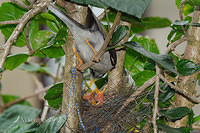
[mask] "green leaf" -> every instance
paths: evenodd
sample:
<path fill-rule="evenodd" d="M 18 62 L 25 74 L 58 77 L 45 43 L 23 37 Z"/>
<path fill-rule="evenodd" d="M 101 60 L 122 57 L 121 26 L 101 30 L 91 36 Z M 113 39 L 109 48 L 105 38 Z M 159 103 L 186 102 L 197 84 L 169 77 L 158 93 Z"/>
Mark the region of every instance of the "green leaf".
<path fill-rule="evenodd" d="M 159 122 L 160 123 L 157 123 L 158 128 L 165 131 L 167 133 L 187 133 L 187 128 L 183 127 L 177 128 L 173 128 L 167 125 L 165 125 Z"/>
<path fill-rule="evenodd" d="M 11 71 L 17 67 L 21 64 L 27 61 L 27 60 L 29 56 L 28 54 L 15 54 L 7 56 L 6 61 L 4 67 L 4 71 L 6 69 L 11 70 Z"/>
<path fill-rule="evenodd" d="M 52 14 L 45 12 L 47 13 L 41 13 L 41 16 L 46 19 L 54 21 L 56 21 L 56 19 Z"/>
<path fill-rule="evenodd" d="M 115 45 L 121 41 L 127 34 L 129 30 L 129 27 L 124 25 L 120 25 L 122 26 L 118 26 L 112 37 L 112 41 L 113 45 Z"/>
<path fill-rule="evenodd" d="M 60 46 L 61 47 L 47 46 L 41 49 L 41 50 L 44 54 L 50 58 L 57 58 L 65 55 L 65 53 L 62 47 Z"/>
<path fill-rule="evenodd" d="M 191 111 L 188 115 L 188 121 L 187 122 L 188 126 L 188 130 L 191 130 L 192 129 L 192 125 L 194 114 L 193 110 L 191 110 Z"/>
<path fill-rule="evenodd" d="M 175 91 L 171 89 L 167 84 L 163 83 L 160 85 L 160 89 L 162 90 L 159 94 L 159 106 L 163 106 L 161 107 L 166 106 L 168 106 L 169 103 L 167 101 L 173 97 L 175 92 L 173 92 Z M 154 100 L 155 88 L 149 93 L 148 97 L 147 95 L 148 100 L 152 102 Z"/>
<path fill-rule="evenodd" d="M 106 75 L 106 77 L 101 78 L 95 81 L 95 84 L 99 90 L 100 89 L 107 83 L 108 83 L 108 75 Z"/>
<path fill-rule="evenodd" d="M 166 110 L 161 110 L 160 109 L 159 114 L 164 116 L 172 120 L 176 120 L 181 118 L 190 113 L 191 112 L 190 109 L 189 109 L 186 107 L 179 107 L 175 108 Z"/>
<path fill-rule="evenodd" d="M 137 42 L 141 44 L 144 48 L 146 50 L 150 52 L 152 52 L 158 54 L 159 54 L 159 50 L 156 43 L 154 39 L 150 39 L 146 37 L 142 37 L 136 38 L 138 37 L 133 37 L 131 41 Z"/>
<path fill-rule="evenodd" d="M 36 32 L 38 33 L 32 33 L 36 35 L 31 36 L 30 41 L 31 44 L 33 49 L 34 49 L 34 50 L 46 45 L 47 44 L 47 40 L 49 40 L 49 38 L 52 33 L 49 31 L 45 30 L 41 30 L 41 31 Z"/>
<path fill-rule="evenodd" d="M 10 2 L 3 2 L 0 8 L 0 21 L 3 21 L 16 20 L 20 18 L 28 11 L 26 9 L 22 8 L 15 4 Z M 4 35 L 7 40 L 8 40 L 8 39 L 12 33 L 16 26 L 17 25 L 3 25 L 5 26 L 0 26 L 1 31 Z M 22 47 L 26 45 L 25 36 L 25 28 L 20 34 L 17 40 L 14 44 L 15 46 Z"/>
<path fill-rule="evenodd" d="M 34 122 L 35 123 L 25 123 L 17 125 L 7 130 L 6 133 L 26 133 L 33 132 L 37 131 L 40 125 L 39 124 Z"/>
<path fill-rule="evenodd" d="M 136 52 L 133 50 L 129 48 L 127 48 L 126 53 L 124 65 L 128 72 L 130 71 L 132 76 L 133 76 L 143 71 L 144 70 L 144 66 L 145 64 L 142 57 Z"/>
<path fill-rule="evenodd" d="M 56 84 L 49 89 L 44 97 L 46 100 L 52 100 L 62 96 L 63 92 L 63 83 L 59 83 L 57 84 Z"/>
<path fill-rule="evenodd" d="M 76 3 L 87 5 L 90 5 L 98 7 L 105 8 L 107 7 L 106 4 L 105 4 L 99 0 L 83 0 L 85 1 L 81 0 L 70 0 Z"/>
<path fill-rule="evenodd" d="M 142 55 L 137 52 L 136 53 L 133 49 L 127 48 L 126 57 L 125 56 L 125 61 L 124 65 L 127 70 L 130 71 L 132 76 L 137 75 L 135 74 L 139 73 L 144 70 L 145 66 L 145 64 L 148 60 L 148 58 L 146 58 L 146 57 Z M 157 46 L 155 42 L 155 40 L 146 38 L 145 37 L 141 37 L 137 38 L 138 37 L 134 37 L 133 36 L 132 41 L 135 41 L 141 43 L 142 46 L 147 50 L 154 53 L 159 53 L 158 47 Z"/>
<path fill-rule="evenodd" d="M 190 2 L 186 2 L 183 8 L 183 14 L 186 16 L 193 12 L 194 11 L 194 7 Z"/>
<path fill-rule="evenodd" d="M 46 23 L 49 28 L 54 32 L 56 33 L 60 30 L 59 29 L 56 23 L 52 21 L 46 20 Z"/>
<path fill-rule="evenodd" d="M 22 17 L 20 16 L 23 16 L 27 11 L 26 9 L 22 8 L 19 6 L 11 2 L 4 2 L 1 4 L 0 11 L 0 21 L 16 20 L 20 18 Z"/>
<path fill-rule="evenodd" d="M 62 97 L 58 97 L 57 99 L 49 100 L 48 101 L 49 106 L 56 109 L 59 109 L 62 104 Z"/>
<path fill-rule="evenodd" d="M 148 6 L 150 4 L 151 0 L 126 0 L 127 1 L 121 0 L 100 0 L 103 2 L 108 6 L 115 9 L 126 13 L 137 17 L 140 18 L 141 18 L 142 15 Z"/>
<path fill-rule="evenodd" d="M 22 105 L 14 105 L 12 106 L 3 112 L 0 117 L 0 132 L 2 132 L 6 131 L 6 130 L 11 128 L 16 125 L 23 123 L 30 122 L 33 120 L 39 115 L 40 111 L 40 110 L 30 107 Z"/>
<path fill-rule="evenodd" d="M 189 21 L 182 21 L 177 20 L 171 24 L 174 25 L 181 25 L 181 26 L 189 24 Z"/>
<path fill-rule="evenodd" d="M 134 76 L 133 77 L 134 80 L 136 85 L 139 86 L 143 85 L 144 83 L 145 82 L 154 76 L 155 76 L 156 72 L 155 71 L 145 70 L 141 72 Z"/>
<path fill-rule="evenodd" d="M 42 67 L 37 65 L 31 64 L 23 64 L 18 67 L 18 68 L 25 71 L 32 72 L 38 72 L 42 73 L 51 74 L 52 72 L 50 68 L 48 67 Z"/>
<path fill-rule="evenodd" d="M 29 38 L 31 42 L 30 43 L 32 43 L 32 42 L 35 38 L 35 35 L 38 31 L 39 33 L 39 24 L 37 20 L 33 19 L 32 18 L 29 30 Z"/>
<path fill-rule="evenodd" d="M 163 67 L 177 74 L 176 70 L 174 68 L 174 63 L 172 57 L 168 54 L 155 54 L 145 50 L 139 43 L 135 42 L 128 42 L 124 44 L 123 45 L 132 49 L 145 56 L 150 58 L 158 63 Z"/>
<path fill-rule="evenodd" d="M 179 61 L 176 66 L 177 68 L 177 70 L 180 74 L 185 76 L 190 75 L 200 70 L 200 67 L 198 65 L 191 61 L 186 59 L 183 59 Z"/>
<path fill-rule="evenodd" d="M 198 115 L 194 117 L 192 123 L 194 123 L 200 120 L 200 115 Z"/>
<path fill-rule="evenodd" d="M 198 0 L 190 0 L 186 2 L 183 8 L 183 14 L 186 16 L 190 14 L 190 13 L 194 11 L 194 9 L 195 2 L 197 2 L 196 4 L 200 3 L 199 2 L 199 0 Z M 180 8 L 180 7 L 182 0 L 176 0 L 176 5 L 179 10 Z M 195 1 L 194 3 L 193 1 L 194 1 Z"/>
<path fill-rule="evenodd" d="M 134 33 L 140 33 L 144 31 L 149 29 L 158 28 L 169 27 L 171 25 L 171 21 L 167 18 L 155 17 L 145 17 L 147 18 L 142 18 L 141 21 L 134 21 L 130 24 L 132 24 L 131 28 Z"/>
<path fill-rule="evenodd" d="M 126 13 L 137 17 L 140 18 L 146 9 L 149 4 L 150 4 L 151 0 L 125 0 L 127 1 L 119 0 L 100 0 L 102 1 L 98 0 L 71 0 L 74 2 L 81 4 L 90 5 L 99 7 L 103 8 L 110 7 L 115 9 L 116 10 L 121 11 Z"/>
<path fill-rule="evenodd" d="M 66 115 L 64 113 L 63 115 L 55 116 L 51 117 L 44 122 L 39 128 L 36 132 L 37 133 L 54 133 L 58 132 L 65 123 L 66 119 Z"/>
<path fill-rule="evenodd" d="M 193 6 L 200 6 L 200 0 L 189 0 L 189 2 L 192 2 Z"/>
<path fill-rule="evenodd" d="M 175 0 L 176 5 L 178 9 L 180 9 L 181 1 L 183 0 Z"/>
<path fill-rule="evenodd" d="M 164 103 L 165 102 L 173 97 L 175 92 L 174 91 L 174 90 L 170 88 L 167 84 L 163 83 L 160 87 L 160 89 L 163 91 L 159 93 L 159 100 Z"/>
<path fill-rule="evenodd" d="M 18 96 L 8 95 L 2 94 L 0 95 L 4 104 L 6 104 L 15 100 L 20 99 L 20 97 Z M 17 104 L 20 104 L 30 106 L 32 105 L 27 101 L 22 101 Z"/>
<path fill-rule="evenodd" d="M 58 109 L 62 103 L 63 88 L 63 83 L 59 83 L 53 86 L 49 89 L 44 97 L 48 102 L 50 104 L 48 105 L 54 108 Z"/>

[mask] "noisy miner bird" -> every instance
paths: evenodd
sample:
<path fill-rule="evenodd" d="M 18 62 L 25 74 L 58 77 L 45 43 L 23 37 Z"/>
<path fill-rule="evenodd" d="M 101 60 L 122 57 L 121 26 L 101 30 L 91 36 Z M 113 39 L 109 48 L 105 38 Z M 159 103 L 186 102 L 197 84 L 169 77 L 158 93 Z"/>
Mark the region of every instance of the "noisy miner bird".
<path fill-rule="evenodd" d="M 48 9 L 64 22 L 70 30 L 75 41 L 75 48 L 72 49 L 80 63 L 76 66 L 79 66 L 84 63 L 89 62 L 92 56 L 96 55 L 97 53 L 101 48 L 107 36 L 103 26 L 99 20 L 98 20 L 89 7 L 88 6 L 88 10 L 85 25 L 83 25 L 79 23 L 69 16 L 56 6 L 53 4 L 48 4 Z M 96 63 L 90 67 L 91 74 L 94 79 L 97 79 L 101 77 L 109 71 L 113 69 L 115 67 L 117 59 L 116 54 L 116 50 L 112 49 L 103 54 L 100 60 L 100 62 Z M 95 86 L 95 89 L 90 92 L 89 92 L 82 98 L 90 102 L 94 105 L 102 105 L 103 103 L 103 96 L 105 89 L 101 92 Z M 95 80 L 92 79 L 90 83 L 90 88 L 91 86 Z M 94 98 L 93 94 L 96 90 L 96 97 Z M 108 44 L 108 47 L 112 45 Z"/>

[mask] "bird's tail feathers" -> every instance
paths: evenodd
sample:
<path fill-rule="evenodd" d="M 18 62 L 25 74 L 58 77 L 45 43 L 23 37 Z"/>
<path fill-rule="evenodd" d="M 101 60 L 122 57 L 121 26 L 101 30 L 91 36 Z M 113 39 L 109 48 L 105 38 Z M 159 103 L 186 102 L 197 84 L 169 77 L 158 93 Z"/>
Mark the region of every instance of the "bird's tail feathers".
<path fill-rule="evenodd" d="M 83 25 L 79 23 L 69 16 L 56 6 L 52 3 L 51 2 L 48 6 L 48 9 L 53 13 L 65 23 L 70 30 L 74 29 L 73 28 L 73 27 L 77 27 L 82 29 L 85 27 Z"/>

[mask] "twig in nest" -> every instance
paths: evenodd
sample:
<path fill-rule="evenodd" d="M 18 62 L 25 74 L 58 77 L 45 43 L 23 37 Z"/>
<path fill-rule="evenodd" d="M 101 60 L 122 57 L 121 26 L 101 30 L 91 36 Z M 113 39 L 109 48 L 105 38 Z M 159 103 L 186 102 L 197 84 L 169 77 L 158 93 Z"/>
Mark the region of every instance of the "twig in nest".
<path fill-rule="evenodd" d="M 116 116 L 118 116 L 122 110 L 126 107 L 127 107 L 128 104 L 135 100 L 137 96 L 138 96 L 148 88 L 146 87 L 148 87 L 154 83 L 156 79 L 156 76 L 153 77 L 147 81 L 133 93 L 123 104 L 123 106 L 117 111 Z"/>
<path fill-rule="evenodd" d="M 20 19 L 15 20 L 5 21 L 0 22 L 0 25 L 15 24 L 19 24 L 22 20 Z"/>
<path fill-rule="evenodd" d="M 164 76 L 160 74 L 159 76 L 161 80 L 162 80 L 167 84 L 173 89 L 184 96 L 185 97 L 192 101 L 193 102 L 199 104 L 200 102 L 200 100 L 199 100 L 195 97 L 191 95 L 187 92 L 184 90 L 177 87 L 168 81 Z"/>
<path fill-rule="evenodd" d="M 36 7 L 30 10 L 25 14 L 24 15 L 21 19 L 21 21 L 16 27 L 7 41 L 4 45 L 4 49 L 5 47 L 3 54 L 1 58 L 0 67 L 2 69 L 6 60 L 8 54 L 9 54 L 12 44 L 15 43 L 19 35 L 22 31 L 26 23 L 34 16 L 43 10 L 43 9 L 48 5 L 46 4 L 50 2 L 47 0 L 45 0 L 40 3 L 36 5 Z"/>
<path fill-rule="evenodd" d="M 147 81 L 140 87 L 136 90 L 135 91 L 130 97 L 129 95 L 129 98 L 125 100 L 125 101 L 121 107 L 119 108 L 114 116 L 114 117 L 118 117 L 121 112 L 133 101 L 137 98 L 137 96 L 141 95 L 141 93 L 143 93 L 147 88 L 148 87 L 154 83 L 155 83 L 156 79 L 156 76 L 153 77 Z M 107 130 L 111 127 L 111 123 L 110 123 L 105 127 L 105 131 L 109 131 Z"/>
<path fill-rule="evenodd" d="M 97 54 L 98 55 L 93 56 L 91 60 L 91 61 L 88 62 L 80 66 L 78 69 L 82 72 L 92 65 L 96 64 L 93 62 L 99 62 L 101 57 L 105 52 L 108 44 L 111 38 L 114 31 L 120 20 L 121 14 L 122 13 L 118 11 L 117 15 L 113 24 L 105 40 L 103 45 Z"/>

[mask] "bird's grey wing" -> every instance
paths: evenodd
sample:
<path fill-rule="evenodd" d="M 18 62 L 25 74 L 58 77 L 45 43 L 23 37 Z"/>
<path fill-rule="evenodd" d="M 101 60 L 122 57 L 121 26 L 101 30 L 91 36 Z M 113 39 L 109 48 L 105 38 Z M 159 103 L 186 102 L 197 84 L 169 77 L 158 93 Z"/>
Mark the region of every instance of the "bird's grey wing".
<path fill-rule="evenodd" d="M 91 9 L 92 8 L 88 7 L 88 13 L 86 19 L 85 26 L 92 30 L 93 31 L 99 31 L 103 36 L 104 40 L 106 39 L 107 35 L 104 28 L 102 24 L 94 14 Z M 117 61 L 117 57 L 115 49 L 110 49 L 112 50 L 109 50 L 110 55 L 110 59 L 113 66 L 115 66 Z M 111 47 L 111 45 L 109 42 L 108 47 Z"/>

